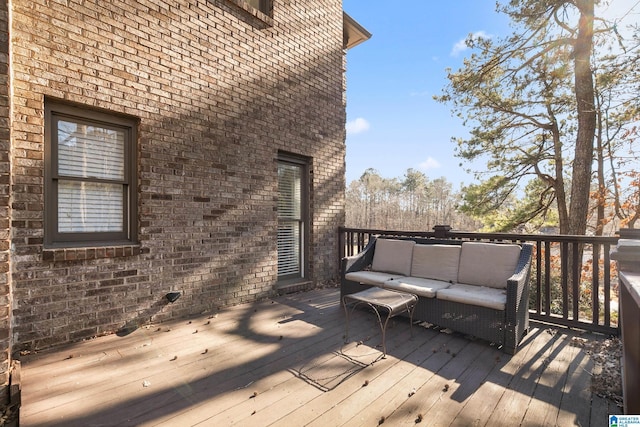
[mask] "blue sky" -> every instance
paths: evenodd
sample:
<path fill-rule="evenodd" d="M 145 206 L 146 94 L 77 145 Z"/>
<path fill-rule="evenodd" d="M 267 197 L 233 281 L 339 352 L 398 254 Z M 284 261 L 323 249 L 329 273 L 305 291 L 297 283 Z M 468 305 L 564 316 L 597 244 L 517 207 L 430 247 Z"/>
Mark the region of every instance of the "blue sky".
<path fill-rule="evenodd" d="M 480 0 L 420 1 L 408 3 L 373 0 L 343 0 L 343 9 L 373 35 L 371 39 L 349 50 L 347 54 L 347 184 L 358 179 L 367 168 L 374 168 L 385 178 L 402 177 L 408 168 L 423 171 L 430 180 L 443 177 L 453 184 L 455 190 L 474 181 L 473 176 L 465 173 L 454 153 L 453 137 L 463 137 L 468 134 L 460 119 L 452 116 L 450 106 L 433 101 L 433 95 L 440 94 L 447 83 L 446 68 L 457 70 L 470 52 L 465 49 L 463 40 L 470 34 L 482 32 L 485 36 L 498 37 L 510 34 L 509 22 L 505 16 L 495 12 L 495 0 Z M 626 11 L 638 6 L 639 0 L 613 0 L 611 9 Z"/>

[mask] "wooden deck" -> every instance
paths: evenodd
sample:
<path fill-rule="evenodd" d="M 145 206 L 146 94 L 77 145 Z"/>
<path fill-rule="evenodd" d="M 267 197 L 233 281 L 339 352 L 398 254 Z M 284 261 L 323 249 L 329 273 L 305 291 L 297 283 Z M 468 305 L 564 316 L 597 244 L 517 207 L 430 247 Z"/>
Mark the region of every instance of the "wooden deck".
<path fill-rule="evenodd" d="M 534 324 L 520 351 L 511 358 L 486 342 L 415 325 L 412 338 L 407 318 L 393 319 L 387 334 L 387 357 L 380 360 L 380 332 L 372 312 L 357 309 L 352 318 L 349 344 L 343 344 L 345 318 L 337 289 L 323 289 L 281 297 L 256 304 L 239 306 L 189 320 L 141 328 L 125 336 L 110 335 L 52 351 L 23 356 L 21 426 L 270 426 L 375 426 L 379 425 L 472 426 L 601 426 L 608 425 L 607 415 L 622 412 L 614 403 L 591 394 L 590 385 L 593 362 L 575 340 L 600 338 L 589 335 L 576 336 L 567 330 L 548 329 Z"/>

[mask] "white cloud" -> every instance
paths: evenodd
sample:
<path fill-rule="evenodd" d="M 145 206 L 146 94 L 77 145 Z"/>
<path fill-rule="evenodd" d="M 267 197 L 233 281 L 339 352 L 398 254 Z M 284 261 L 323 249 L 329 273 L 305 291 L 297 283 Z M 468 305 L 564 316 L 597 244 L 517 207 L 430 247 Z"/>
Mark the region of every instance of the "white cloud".
<path fill-rule="evenodd" d="M 363 118 L 359 117 L 354 120 L 350 121 L 346 123 L 346 130 L 348 135 L 356 134 L 361 133 L 367 131 L 370 127 L 369 122 Z"/>
<path fill-rule="evenodd" d="M 441 165 L 438 161 L 431 157 L 428 157 L 425 161 L 419 164 L 419 167 L 424 170 L 437 169 L 441 167 Z"/>
<path fill-rule="evenodd" d="M 455 43 L 451 51 L 450 56 L 458 56 L 462 52 L 469 49 L 466 42 L 469 37 L 464 38 Z M 492 36 L 481 30 L 482 31 L 477 31 L 471 34 L 471 39 L 490 39 Z"/>

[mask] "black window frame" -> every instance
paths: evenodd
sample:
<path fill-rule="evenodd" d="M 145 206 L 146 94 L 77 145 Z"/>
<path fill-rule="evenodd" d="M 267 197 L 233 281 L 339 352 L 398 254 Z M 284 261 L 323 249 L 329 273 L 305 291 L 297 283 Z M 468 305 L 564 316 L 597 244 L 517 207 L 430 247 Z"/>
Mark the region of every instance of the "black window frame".
<path fill-rule="evenodd" d="M 101 246 L 113 246 L 137 244 L 137 234 L 138 230 L 137 217 L 138 202 L 137 197 L 137 136 L 138 120 L 132 117 L 76 105 L 49 100 L 45 105 L 45 151 L 44 220 L 45 248 L 65 248 Z M 123 131 L 125 136 L 124 159 L 124 176 L 122 180 L 112 181 L 88 177 L 75 177 L 63 176 L 58 173 L 58 130 L 57 123 L 62 119 L 69 121 Z M 61 179 L 92 183 L 103 182 L 121 184 L 123 189 L 122 231 L 102 232 L 98 231 L 86 232 L 60 232 L 58 217 L 58 183 Z"/>

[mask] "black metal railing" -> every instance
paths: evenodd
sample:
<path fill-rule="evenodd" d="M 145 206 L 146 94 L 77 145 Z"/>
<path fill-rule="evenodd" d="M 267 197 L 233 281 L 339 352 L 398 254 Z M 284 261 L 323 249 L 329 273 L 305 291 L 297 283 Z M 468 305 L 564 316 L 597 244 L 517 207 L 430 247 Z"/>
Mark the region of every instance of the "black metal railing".
<path fill-rule="evenodd" d="M 390 238 L 408 238 L 420 240 L 444 240 L 531 243 L 535 246 L 530 284 L 530 315 L 532 319 L 563 326 L 577 328 L 619 336 L 618 317 L 618 289 L 617 270 L 609 255 L 611 251 L 617 244 L 619 237 L 531 234 L 458 232 L 452 230 L 447 226 L 436 226 L 432 232 L 418 232 L 349 228 L 340 227 L 339 231 L 340 257 L 355 255 L 363 249 L 372 237 L 380 236 Z"/>

